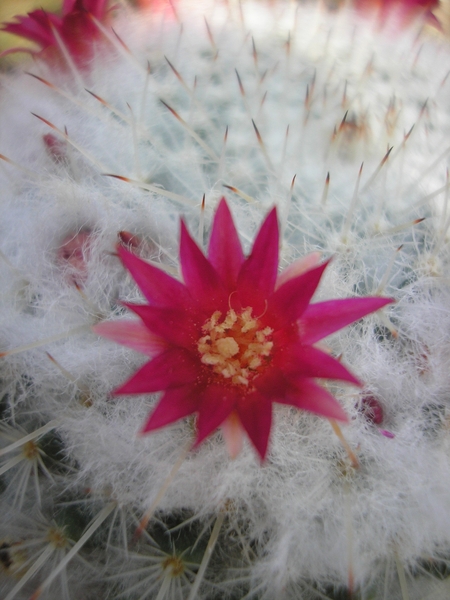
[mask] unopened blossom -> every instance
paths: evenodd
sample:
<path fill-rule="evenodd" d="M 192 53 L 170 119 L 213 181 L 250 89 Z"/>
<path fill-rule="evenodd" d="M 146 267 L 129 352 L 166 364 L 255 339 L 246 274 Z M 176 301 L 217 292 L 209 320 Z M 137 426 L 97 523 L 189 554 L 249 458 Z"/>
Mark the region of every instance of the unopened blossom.
<path fill-rule="evenodd" d="M 92 232 L 86 229 L 66 236 L 63 240 L 57 251 L 57 262 L 66 272 L 68 282 L 78 286 L 85 282 L 88 274 L 87 269 L 86 260 L 90 253 L 92 240 Z"/>
<path fill-rule="evenodd" d="M 142 319 L 140 324 L 132 323 L 128 334 L 123 323 L 104 323 L 94 328 L 96 332 L 149 355 L 153 358 L 116 390 L 115 395 L 165 392 L 142 430 L 148 432 L 194 413 L 198 414 L 196 446 L 221 425 L 231 456 L 237 455 L 241 447 L 244 430 L 262 459 L 266 457 L 272 422 L 272 406 L 274 402 L 290 405 L 332 419 L 347 422 L 347 416 L 338 402 L 316 379 L 340 380 L 358 385 L 359 381 L 343 364 L 314 345 L 321 339 L 389 303 L 390 299 L 376 297 L 343 299 L 310 304 L 329 261 L 319 264 L 317 254 L 302 259 L 278 278 L 279 230 L 276 207 L 270 211 L 257 234 L 250 255 L 245 259 L 227 202 L 222 199 L 214 217 L 207 259 L 190 235 L 185 225 L 181 222 L 180 260 L 183 283 L 118 246 L 119 255 L 139 286 L 149 304 L 125 304 Z"/>

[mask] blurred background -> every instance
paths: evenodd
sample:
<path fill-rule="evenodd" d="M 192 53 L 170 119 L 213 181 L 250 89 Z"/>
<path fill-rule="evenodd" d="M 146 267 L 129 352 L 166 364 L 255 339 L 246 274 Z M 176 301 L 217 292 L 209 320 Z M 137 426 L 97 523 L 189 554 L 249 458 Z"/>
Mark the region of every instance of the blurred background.
<path fill-rule="evenodd" d="M 43 8 L 48 11 L 57 12 L 62 4 L 62 0 L 0 0 L 0 23 L 11 21 L 15 15 L 24 15 L 29 12 L 36 9 Z M 10 47 L 19 46 L 33 46 L 24 39 L 4 32 L 0 32 L 0 53 Z M 20 53 L 11 55 L 3 62 L 7 64 L 19 60 L 23 60 L 24 54 Z"/>
<path fill-rule="evenodd" d="M 0 0 L 0 24 L 10 21 L 17 15 L 25 15 L 31 11 L 42 8 L 51 12 L 59 12 L 64 0 Z M 432 34 L 450 37 L 450 0 L 439 0 L 437 6 L 432 11 L 440 24 L 441 32 L 434 27 Z M 12 47 L 35 47 L 32 43 L 14 35 L 0 31 L 0 53 Z M 8 69 L 25 58 L 25 54 L 21 52 L 11 54 L 0 59 L 0 70 Z M 427 4 L 427 0 L 366 0 L 366 3 L 375 5 L 392 4 L 396 1 L 408 5 L 419 5 Z M 349 0 L 298 0 L 299 2 L 314 1 L 320 2 L 330 10 L 334 10 L 340 6 L 349 2 Z M 149 6 L 155 0 L 111 0 L 110 5 L 116 5 L 126 1 L 130 4 Z"/>

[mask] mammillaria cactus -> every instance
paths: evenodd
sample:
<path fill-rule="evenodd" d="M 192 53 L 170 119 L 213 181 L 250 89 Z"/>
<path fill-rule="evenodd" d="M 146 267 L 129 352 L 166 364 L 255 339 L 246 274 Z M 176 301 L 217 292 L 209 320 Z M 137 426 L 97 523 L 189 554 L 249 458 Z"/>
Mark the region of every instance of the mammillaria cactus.
<path fill-rule="evenodd" d="M 19 72 L 2 74 L 0 123 L 1 233 L 1 479 L 0 587 L 3 599 L 177 598 L 338 599 L 448 598 L 450 549 L 449 378 L 449 112 L 448 43 L 441 34 L 425 28 L 430 6 L 405 23 L 372 21 L 349 6 L 330 12 L 318 4 L 183 2 L 164 7 L 101 6 L 106 20 L 93 14 L 92 3 L 64 3 L 65 10 L 83 7 L 93 40 L 83 39 L 83 57 L 56 35 L 52 53 L 40 53 Z M 251 417 L 243 387 L 260 388 Z M 156 374 L 155 361 L 176 347 L 175 358 Z M 301 390 L 301 401 L 293 401 L 292 385 Z M 153 393 L 115 396 L 113 391 Z M 143 317 L 133 319 L 127 306 Z"/>

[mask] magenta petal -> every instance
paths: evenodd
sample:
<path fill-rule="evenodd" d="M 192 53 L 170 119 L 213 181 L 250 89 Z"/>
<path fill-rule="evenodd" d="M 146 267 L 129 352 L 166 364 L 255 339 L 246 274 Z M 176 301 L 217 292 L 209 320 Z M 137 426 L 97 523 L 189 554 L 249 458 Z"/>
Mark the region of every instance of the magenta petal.
<path fill-rule="evenodd" d="M 165 341 L 174 345 L 185 347 L 191 347 L 196 340 L 201 336 L 201 330 L 192 317 L 179 309 L 162 308 L 145 305 L 136 305 L 129 303 L 122 304 L 133 311 L 141 318 L 145 325 L 151 332 L 164 339 Z"/>
<path fill-rule="evenodd" d="M 51 27 L 50 15 L 42 10 L 37 10 L 28 14 L 28 16 L 16 16 L 17 23 L 6 23 L 2 30 L 25 38 L 35 42 L 44 48 L 55 43 L 55 39 Z M 52 21 L 54 26 L 58 29 L 61 24 L 54 14 Z"/>
<path fill-rule="evenodd" d="M 220 426 L 235 408 L 238 398 L 237 392 L 233 389 L 216 384 L 212 384 L 199 393 L 200 399 L 198 410 L 197 429 L 197 436 L 195 446 L 197 446 Z"/>
<path fill-rule="evenodd" d="M 198 395 L 191 385 L 171 389 L 166 391 L 153 411 L 150 417 L 141 431 L 141 433 L 146 433 L 170 424 L 191 414 L 197 412 L 199 402 Z"/>
<path fill-rule="evenodd" d="M 93 14 L 97 19 L 102 19 L 108 11 L 108 0 L 85 0 L 86 8 L 89 12 Z"/>
<path fill-rule="evenodd" d="M 277 327 L 284 327 L 297 321 L 308 307 L 309 303 L 317 288 L 323 273 L 329 262 L 329 260 L 321 265 L 306 272 L 288 281 L 278 288 L 271 298 L 269 311 L 275 322 Z"/>
<path fill-rule="evenodd" d="M 318 349 L 311 346 L 304 346 L 301 344 L 292 344 L 281 354 L 276 359 L 276 364 L 283 372 L 289 380 L 293 380 L 297 382 L 299 378 L 305 377 L 316 378 L 325 378 L 346 381 L 357 385 L 361 385 L 357 378 L 340 362 L 328 354 Z"/>
<path fill-rule="evenodd" d="M 209 243 L 208 256 L 211 263 L 215 268 L 225 284 L 229 288 L 235 289 L 239 271 L 244 261 L 244 256 L 236 229 L 228 206 L 225 198 L 222 198 L 218 206 L 215 216 Z"/>
<path fill-rule="evenodd" d="M 243 264 L 238 277 L 238 293 L 243 307 L 251 306 L 255 309 L 253 315 L 265 310 L 265 302 L 274 290 L 277 276 L 279 245 L 279 231 L 276 207 L 270 211 L 263 223 L 256 238 L 250 255 Z"/>
<path fill-rule="evenodd" d="M 333 300 L 309 305 L 301 317 L 299 324 L 300 334 L 302 341 L 306 344 L 310 344 L 315 342 L 377 310 L 394 301 L 388 298 L 370 297 L 364 298 L 354 298 Z"/>
<path fill-rule="evenodd" d="M 192 305 L 192 300 L 186 287 L 179 281 L 158 268 L 144 261 L 121 246 L 117 246 L 117 250 L 124 265 L 128 269 L 147 300 L 152 306 L 169 307 L 173 308 L 178 307 L 185 309 Z"/>
<path fill-rule="evenodd" d="M 133 349 L 148 356 L 153 357 L 167 349 L 167 345 L 165 341 L 158 336 L 150 332 L 141 321 L 135 320 L 122 320 L 120 321 L 104 321 L 92 327 L 92 329 L 96 334 Z"/>
<path fill-rule="evenodd" d="M 46 11 L 41 9 L 28 13 L 28 17 L 20 17 L 21 20 L 27 19 L 27 24 L 30 28 L 34 29 L 36 27 L 33 22 L 35 22 L 39 28 L 43 31 L 51 32 L 53 37 L 52 29 L 60 30 L 62 25 L 62 19 L 55 14 Z"/>
<path fill-rule="evenodd" d="M 202 307 L 205 310 L 212 313 L 217 310 L 224 312 L 228 309 L 228 295 L 217 272 L 191 237 L 184 223 L 185 222 L 181 222 L 180 254 L 181 270 L 185 284 L 191 295 Z"/>
<path fill-rule="evenodd" d="M 63 16 L 66 16 L 73 11 L 85 11 L 90 13 L 98 19 L 101 20 L 104 15 L 107 11 L 107 0 L 64 0 L 62 12 Z"/>
<path fill-rule="evenodd" d="M 312 412 L 326 418 L 338 420 L 344 422 L 348 422 L 348 418 L 345 412 L 337 400 L 326 390 L 312 381 L 305 379 L 293 386 L 282 403 L 288 404 L 307 411 Z"/>
<path fill-rule="evenodd" d="M 238 405 L 237 412 L 242 424 L 255 448 L 260 456 L 263 462 L 267 453 L 272 421 L 272 401 L 256 392 L 246 396 Z"/>
<path fill-rule="evenodd" d="M 126 382 L 114 391 L 114 395 L 121 394 L 139 394 L 156 392 L 180 386 L 192 382 L 197 378 L 199 371 L 197 361 L 185 350 L 178 348 L 170 348 L 164 352 L 145 364 Z"/>
<path fill-rule="evenodd" d="M 74 8 L 75 3 L 76 5 L 77 0 L 63 0 L 62 11 L 62 13 L 63 17 L 70 13 Z"/>
<path fill-rule="evenodd" d="M 289 386 L 289 383 L 281 369 L 274 367 L 267 367 L 263 373 L 254 379 L 253 383 L 256 389 L 263 395 L 269 398 L 273 401 L 277 401 L 277 399 L 284 396 Z"/>
<path fill-rule="evenodd" d="M 322 254 L 319 252 L 313 252 L 295 260 L 278 275 L 276 283 L 276 289 L 288 281 L 295 278 L 304 273 L 320 265 Z"/>

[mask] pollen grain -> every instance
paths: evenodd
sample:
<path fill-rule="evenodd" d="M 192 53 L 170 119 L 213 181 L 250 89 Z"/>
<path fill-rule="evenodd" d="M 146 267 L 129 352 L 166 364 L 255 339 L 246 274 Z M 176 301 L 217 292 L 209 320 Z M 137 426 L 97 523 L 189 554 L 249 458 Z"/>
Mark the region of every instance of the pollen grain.
<path fill-rule="evenodd" d="M 260 322 L 252 316 L 252 308 L 248 307 L 239 313 L 232 309 L 228 311 L 223 321 L 221 312 L 217 311 L 206 321 L 202 328 L 204 335 L 199 340 L 197 346 L 203 364 L 210 366 L 215 374 L 220 375 L 235 385 L 249 386 L 251 381 L 269 361 L 274 346 L 271 338 L 273 331 L 270 327 L 262 327 Z"/>

